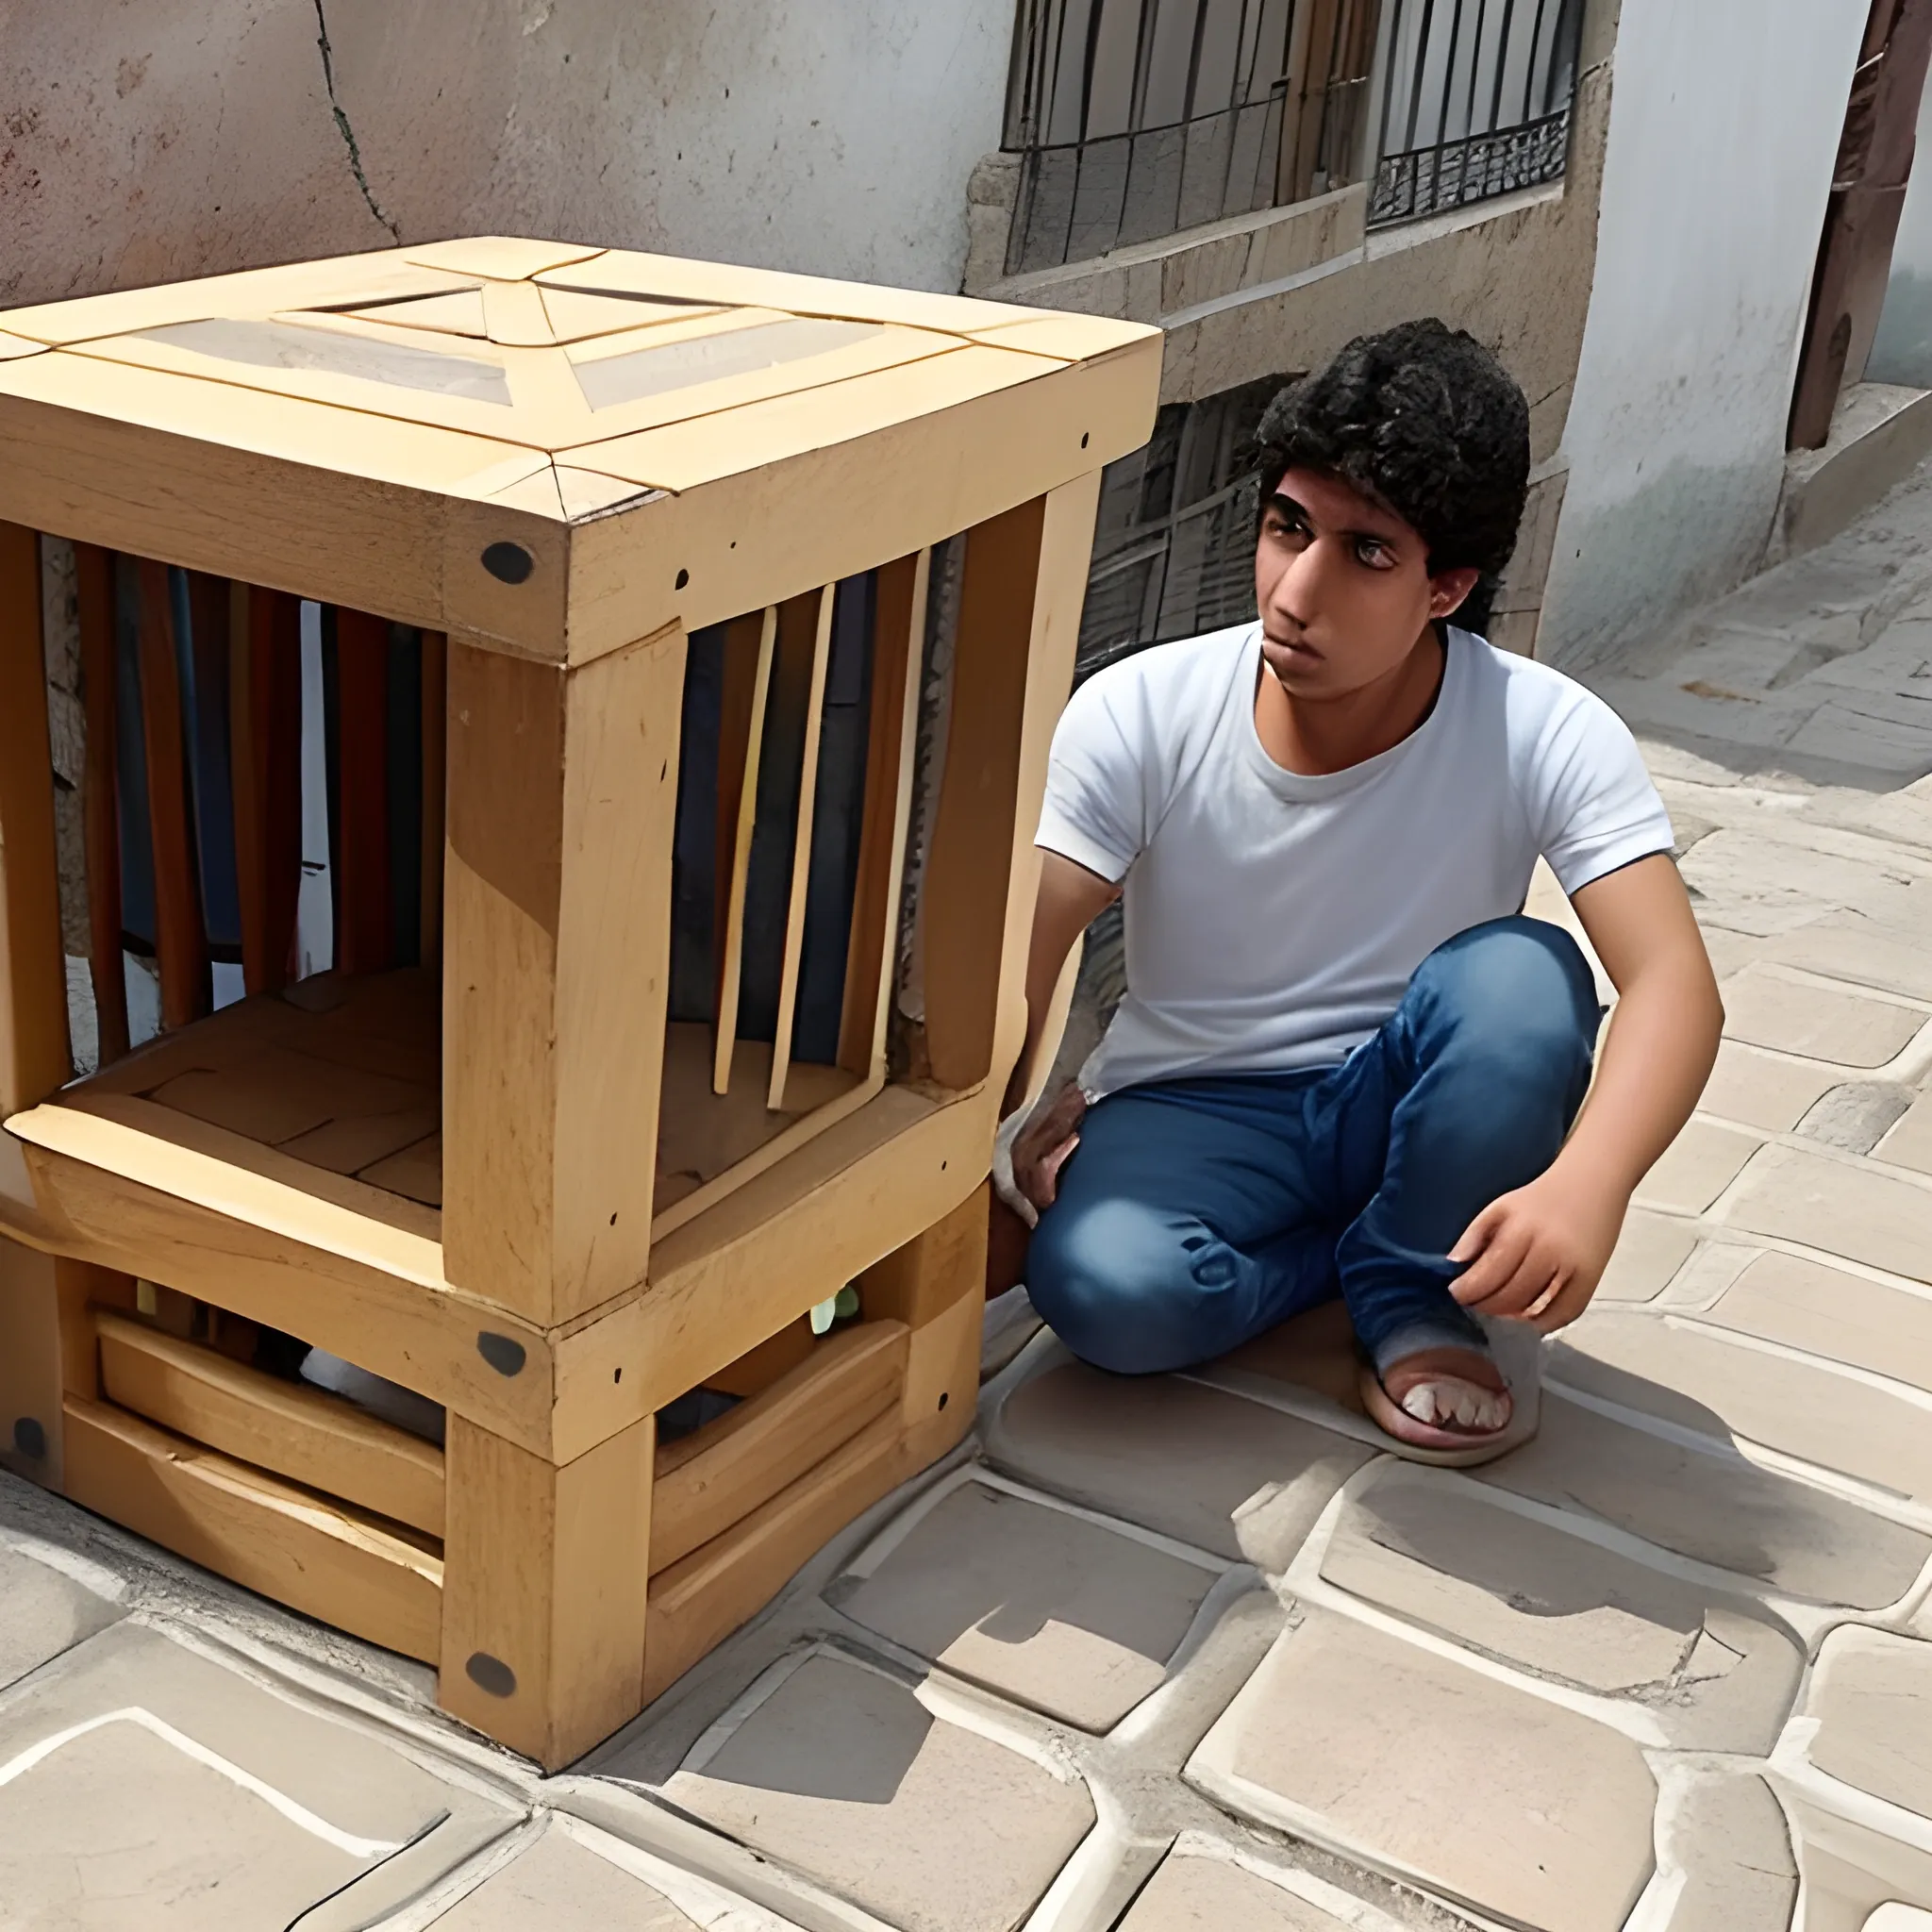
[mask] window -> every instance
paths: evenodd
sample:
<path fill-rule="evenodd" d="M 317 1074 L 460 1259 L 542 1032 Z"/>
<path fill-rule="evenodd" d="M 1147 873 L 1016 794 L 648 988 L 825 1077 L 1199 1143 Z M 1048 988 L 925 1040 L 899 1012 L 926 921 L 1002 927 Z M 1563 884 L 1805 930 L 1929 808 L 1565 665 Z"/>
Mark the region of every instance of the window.
<path fill-rule="evenodd" d="M 1106 468 L 1076 661 L 1076 679 L 1144 645 L 1241 623 L 1254 617 L 1254 560 L 1258 496 L 1253 469 L 1255 434 L 1267 405 L 1291 376 L 1263 378 L 1189 404 L 1166 405 L 1159 410 L 1149 444 Z"/>
<path fill-rule="evenodd" d="M 1380 159 L 1371 194 L 1371 225 L 1424 216 L 1557 179 L 1565 171 L 1584 0 L 1391 0 L 1378 132 Z"/>
<path fill-rule="evenodd" d="M 1358 177 L 1369 74 L 1376 37 L 1378 0 L 1021 0 L 1005 144 L 1024 158 L 1006 269 L 1013 275 L 1087 258 L 1228 217 L 1302 200 Z"/>

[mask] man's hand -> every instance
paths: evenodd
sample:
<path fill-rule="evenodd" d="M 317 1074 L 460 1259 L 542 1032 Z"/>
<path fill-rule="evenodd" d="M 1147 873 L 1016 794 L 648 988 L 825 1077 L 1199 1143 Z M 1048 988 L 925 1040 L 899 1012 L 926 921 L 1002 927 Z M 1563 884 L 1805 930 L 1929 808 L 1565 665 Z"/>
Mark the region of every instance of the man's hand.
<path fill-rule="evenodd" d="M 1077 1084 L 1069 1084 L 1051 1104 L 1038 1108 L 1013 1139 L 1010 1149 L 1011 1187 L 998 1190 L 1029 1227 L 1037 1224 L 1038 1215 L 1052 1206 L 1057 1197 L 1058 1173 L 1078 1144 L 1078 1126 L 1087 1109 L 1086 1096 Z"/>
<path fill-rule="evenodd" d="M 1525 1319 L 1545 1334 L 1565 1326 L 1584 1312 L 1602 1277 L 1617 1241 L 1627 1202 L 1616 1190 L 1576 1180 L 1558 1163 L 1537 1180 L 1496 1200 L 1477 1215 L 1450 1252 L 1449 1260 L 1469 1264 L 1451 1288 L 1457 1301 L 1474 1313 Z"/>

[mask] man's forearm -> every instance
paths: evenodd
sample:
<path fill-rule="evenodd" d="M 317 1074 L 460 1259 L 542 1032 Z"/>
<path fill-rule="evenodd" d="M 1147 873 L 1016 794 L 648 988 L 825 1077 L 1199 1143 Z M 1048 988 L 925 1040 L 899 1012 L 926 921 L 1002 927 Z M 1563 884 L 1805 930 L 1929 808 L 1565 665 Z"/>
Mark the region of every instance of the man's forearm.
<path fill-rule="evenodd" d="M 1592 1088 L 1556 1167 L 1614 1190 L 1626 1198 L 1690 1117 L 1713 1065 L 1724 1017 L 1707 968 L 1698 959 L 1665 963 L 1641 974 L 1624 991 L 1612 1013 Z"/>

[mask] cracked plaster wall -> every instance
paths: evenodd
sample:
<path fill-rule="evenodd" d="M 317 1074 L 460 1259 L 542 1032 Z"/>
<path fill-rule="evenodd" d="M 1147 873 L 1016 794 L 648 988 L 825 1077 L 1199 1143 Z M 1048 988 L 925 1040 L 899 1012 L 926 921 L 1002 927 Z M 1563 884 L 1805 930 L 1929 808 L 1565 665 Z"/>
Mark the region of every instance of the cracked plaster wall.
<path fill-rule="evenodd" d="M 1539 639 L 1538 654 L 1569 669 L 1604 661 L 1740 583 L 1759 565 L 1782 484 L 1785 433 L 1796 357 L 1837 144 L 1868 4 L 1863 0 L 1624 0 L 1604 174 L 1595 277 L 1564 441 L 1570 475 Z"/>
<path fill-rule="evenodd" d="M 808 8 L 773 0 L 508 0 L 489 8 L 435 7 L 414 0 L 209 0 L 195 8 L 124 0 L 17 0 L 4 11 L 8 57 L 0 73 L 0 307 L 460 233 L 516 232 L 675 252 L 936 289 L 958 288 L 966 252 L 966 182 L 977 158 L 998 142 L 1011 29 L 1011 0 L 854 0 Z"/>

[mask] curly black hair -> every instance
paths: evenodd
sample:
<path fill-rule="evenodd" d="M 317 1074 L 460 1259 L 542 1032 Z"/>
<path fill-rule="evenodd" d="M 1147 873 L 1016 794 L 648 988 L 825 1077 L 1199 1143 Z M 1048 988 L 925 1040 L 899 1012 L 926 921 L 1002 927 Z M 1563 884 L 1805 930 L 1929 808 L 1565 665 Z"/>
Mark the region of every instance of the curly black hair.
<path fill-rule="evenodd" d="M 1527 403 L 1522 390 L 1491 353 L 1466 332 L 1430 317 L 1404 323 L 1346 343 L 1326 368 L 1289 386 L 1271 403 L 1256 431 L 1263 502 L 1289 468 L 1306 468 L 1336 477 L 1383 504 L 1416 530 L 1427 544 L 1429 572 L 1473 567 L 1483 576 L 1458 621 L 1477 622 L 1516 544 L 1530 469 Z"/>

